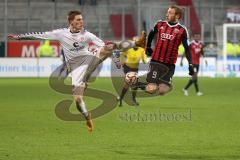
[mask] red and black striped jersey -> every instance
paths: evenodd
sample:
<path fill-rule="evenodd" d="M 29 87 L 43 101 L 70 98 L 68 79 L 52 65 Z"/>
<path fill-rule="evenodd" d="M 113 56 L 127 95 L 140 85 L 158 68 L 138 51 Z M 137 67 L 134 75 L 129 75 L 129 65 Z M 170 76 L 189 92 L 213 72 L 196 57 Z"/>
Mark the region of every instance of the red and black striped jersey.
<path fill-rule="evenodd" d="M 152 31 L 153 33 L 157 35 L 156 44 L 155 43 L 155 48 L 152 55 L 152 60 L 155 61 L 164 63 L 169 64 L 175 64 L 177 60 L 178 55 L 178 51 L 179 45 L 182 43 L 186 45 L 184 46 L 188 46 L 188 32 L 185 26 L 181 25 L 179 22 L 173 24 L 166 21 L 161 21 L 161 20 L 157 22 Z M 149 47 L 149 42 L 148 45 Z"/>
<path fill-rule="evenodd" d="M 189 46 L 192 59 L 192 64 L 199 64 L 200 58 L 203 53 L 203 45 L 200 41 L 196 42 L 194 39 L 193 41 L 191 41 Z"/>

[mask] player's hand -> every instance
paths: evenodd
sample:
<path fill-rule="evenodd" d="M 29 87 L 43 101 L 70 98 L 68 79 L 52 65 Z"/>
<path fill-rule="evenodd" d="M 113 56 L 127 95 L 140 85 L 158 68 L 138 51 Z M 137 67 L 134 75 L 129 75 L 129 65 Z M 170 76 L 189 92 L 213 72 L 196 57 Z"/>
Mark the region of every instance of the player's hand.
<path fill-rule="evenodd" d="M 206 59 L 205 62 L 206 66 L 208 66 L 208 63 Z"/>
<path fill-rule="evenodd" d="M 188 67 L 189 71 L 189 75 L 193 76 L 194 74 L 194 69 L 192 64 L 189 64 L 189 69 Z"/>
<path fill-rule="evenodd" d="M 17 35 L 9 34 L 8 37 L 9 40 L 19 40 L 19 36 Z"/>
<path fill-rule="evenodd" d="M 148 47 L 147 47 L 145 51 L 146 51 L 146 55 L 151 56 L 153 52 L 152 48 Z"/>

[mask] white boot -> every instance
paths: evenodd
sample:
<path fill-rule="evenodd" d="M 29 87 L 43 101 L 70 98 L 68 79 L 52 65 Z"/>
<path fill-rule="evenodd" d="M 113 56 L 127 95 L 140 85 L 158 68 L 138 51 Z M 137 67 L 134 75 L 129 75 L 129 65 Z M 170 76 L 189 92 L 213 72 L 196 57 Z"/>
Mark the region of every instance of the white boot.
<path fill-rule="evenodd" d="M 188 90 L 184 89 L 182 89 L 183 92 L 185 96 L 188 96 Z"/>

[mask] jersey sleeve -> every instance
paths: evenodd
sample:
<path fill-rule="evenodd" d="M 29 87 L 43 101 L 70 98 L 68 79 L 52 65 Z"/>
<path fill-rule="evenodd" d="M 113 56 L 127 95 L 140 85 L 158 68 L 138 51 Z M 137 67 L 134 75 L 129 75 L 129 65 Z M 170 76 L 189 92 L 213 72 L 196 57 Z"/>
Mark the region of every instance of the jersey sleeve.
<path fill-rule="evenodd" d="M 95 35 L 89 32 L 87 34 L 87 38 L 88 42 L 91 42 L 100 47 L 103 47 L 105 44 L 102 40 Z"/>
<path fill-rule="evenodd" d="M 188 32 L 186 28 L 184 28 L 184 30 L 182 38 L 182 43 L 184 47 L 185 51 L 185 55 L 190 65 L 192 62 L 192 61 L 189 45 L 189 36 Z"/>
<path fill-rule="evenodd" d="M 160 21 L 158 21 L 151 30 L 148 35 L 147 42 L 147 47 L 150 48 L 151 46 L 152 41 L 154 37 L 158 30 L 158 28 L 159 22 L 162 22 Z"/>
<path fill-rule="evenodd" d="M 36 39 L 49 40 L 58 40 L 59 38 L 59 32 L 60 34 L 59 30 L 52 30 L 54 31 L 40 32 L 34 32 L 22 34 L 18 35 L 19 39 L 22 40 L 26 40 L 24 39 L 29 40 L 27 39 L 32 40 Z"/>

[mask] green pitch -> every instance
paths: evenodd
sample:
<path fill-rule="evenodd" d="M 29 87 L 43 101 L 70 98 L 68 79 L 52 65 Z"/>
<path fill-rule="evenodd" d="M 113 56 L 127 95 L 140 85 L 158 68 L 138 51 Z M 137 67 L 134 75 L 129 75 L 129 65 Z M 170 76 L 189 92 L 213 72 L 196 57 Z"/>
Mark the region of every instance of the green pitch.
<path fill-rule="evenodd" d="M 192 86 L 189 97 L 184 97 L 181 90 L 187 82 L 187 78 L 174 78 L 174 90 L 166 96 L 160 97 L 142 98 L 138 99 L 141 105 L 137 108 L 125 104 L 122 108 L 116 108 L 111 112 L 94 120 L 95 128 L 94 132 L 90 134 L 87 130 L 84 122 L 69 122 L 60 120 L 55 114 L 55 105 L 62 100 L 67 99 L 71 99 L 71 96 L 58 93 L 52 90 L 48 84 L 48 79 L 0 79 L 0 160 L 89 160 L 94 159 L 98 160 L 119 159 L 119 160 L 128 159 L 183 160 L 189 160 L 204 159 L 217 160 L 240 159 L 240 79 L 216 79 L 204 78 L 200 79 L 200 89 L 205 94 L 201 97 L 196 97 Z M 116 95 L 109 79 L 103 78 L 94 82 L 90 87 L 102 89 Z M 95 108 L 101 101 L 91 98 L 86 98 L 86 103 L 89 108 Z M 155 114 L 162 117 L 154 119 L 150 114 Z M 72 113 L 77 113 L 73 104 L 71 108 Z"/>

